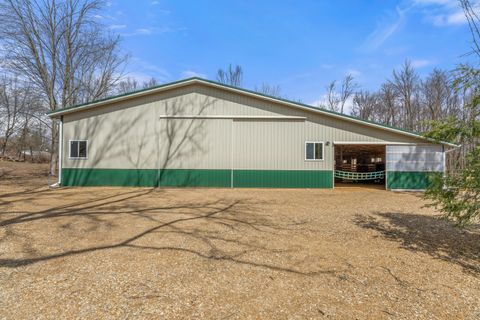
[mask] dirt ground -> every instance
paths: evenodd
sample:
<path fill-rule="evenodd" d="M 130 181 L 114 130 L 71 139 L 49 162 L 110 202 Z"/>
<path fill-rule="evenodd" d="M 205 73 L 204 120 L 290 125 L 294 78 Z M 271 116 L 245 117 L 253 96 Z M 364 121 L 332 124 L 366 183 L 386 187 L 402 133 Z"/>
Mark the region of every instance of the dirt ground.
<path fill-rule="evenodd" d="M 440 220 L 433 209 L 427 207 L 419 194 L 390 192 L 376 189 L 342 188 L 330 190 L 270 189 L 159 189 L 137 188 L 76 188 L 48 189 L 45 165 L 0 162 L 0 319 L 78 318 L 87 319 L 163 318 L 256 319 L 356 318 L 431 319 L 480 319 L 480 227 L 459 230 Z"/>

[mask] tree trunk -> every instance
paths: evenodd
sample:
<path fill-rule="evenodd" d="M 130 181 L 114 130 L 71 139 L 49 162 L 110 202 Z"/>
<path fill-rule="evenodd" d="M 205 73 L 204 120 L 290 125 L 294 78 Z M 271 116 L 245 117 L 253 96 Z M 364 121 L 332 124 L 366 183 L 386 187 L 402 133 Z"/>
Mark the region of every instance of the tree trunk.
<path fill-rule="evenodd" d="M 8 140 L 8 137 L 5 137 L 2 145 L 2 156 L 6 155 L 5 154 Z"/>

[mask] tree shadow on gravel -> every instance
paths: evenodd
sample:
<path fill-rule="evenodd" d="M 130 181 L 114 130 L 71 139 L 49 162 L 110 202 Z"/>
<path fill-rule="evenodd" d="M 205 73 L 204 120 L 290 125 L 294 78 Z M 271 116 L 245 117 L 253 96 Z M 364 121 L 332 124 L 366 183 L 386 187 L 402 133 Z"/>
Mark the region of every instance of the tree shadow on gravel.
<path fill-rule="evenodd" d="M 17 173 L 12 168 L 8 168 L 8 170 L 4 170 L 4 175 L 0 177 L 0 188 L 5 188 L 6 189 L 12 185 L 21 190 L 0 193 L 0 206 L 12 204 L 18 202 L 27 202 L 37 199 L 35 198 L 44 194 L 53 192 L 54 191 L 47 186 L 57 181 L 56 177 L 52 177 L 48 175 L 48 169 L 43 169 L 38 172 L 31 173 L 27 176 Z M 21 197 L 15 201 L 14 197 Z M 2 212 L 1 207 L 0 209 L 0 215 Z"/>
<path fill-rule="evenodd" d="M 452 263 L 460 265 L 465 272 L 472 274 L 476 276 L 480 275 L 480 225 L 474 225 L 467 228 L 461 229 L 455 227 L 446 221 L 437 217 L 408 213 L 382 212 L 378 212 L 373 215 L 357 215 L 354 220 L 355 224 L 363 228 L 377 231 L 382 237 L 399 243 L 401 248 L 414 252 L 418 252 L 425 253 L 436 259 L 440 259 Z"/>
<path fill-rule="evenodd" d="M 14 217 L 6 219 L 0 221 L 0 227 L 23 223 L 50 218 L 55 218 L 80 215 L 87 216 L 96 213 L 88 211 L 100 207 L 104 207 L 107 205 L 112 205 L 133 199 L 138 197 L 147 195 L 154 191 L 154 189 L 149 189 L 145 190 L 139 189 L 141 190 L 136 190 L 118 193 L 113 195 L 94 199 L 88 199 L 84 201 L 80 201 L 43 210 L 31 212 L 26 212 L 4 211 L 2 215 L 13 214 L 19 214 Z"/>
<path fill-rule="evenodd" d="M 57 253 L 43 254 L 37 251 L 20 258 L 0 258 L 0 267 L 14 268 L 66 257 L 78 256 L 83 254 L 124 248 L 146 251 L 174 251 L 214 261 L 226 261 L 241 265 L 309 276 L 324 274 L 335 275 L 346 270 L 323 269 L 304 261 L 289 261 L 288 256 L 299 249 L 291 246 L 285 248 L 274 245 L 276 237 L 288 237 L 293 232 L 301 232 L 308 227 L 307 222 L 291 218 L 284 220 L 256 213 L 255 202 L 249 199 L 200 201 L 181 201 L 155 206 L 145 206 L 142 196 L 159 197 L 162 191 L 158 189 L 143 189 L 101 198 L 87 200 L 34 212 L 9 212 L 18 216 L 0 222 L 0 227 L 9 228 L 21 224 L 29 225 L 33 223 L 55 219 L 55 227 L 47 232 L 56 232 L 55 228 L 68 229 L 79 222 L 71 218 L 88 220 L 97 227 L 102 225 L 107 227 L 97 232 L 121 235 L 121 228 L 116 221 L 128 217 L 130 223 L 141 222 L 148 225 L 119 239 L 98 245 L 76 248 L 74 239 L 65 239 L 65 244 L 73 240 L 72 247 L 57 249 Z M 170 235 L 187 240 L 181 241 L 161 242 L 162 237 Z M 21 241 L 18 234 L 15 239 L 11 238 L 12 233 L 7 233 L 2 241 Z M 89 236 L 73 229 L 71 238 Z M 271 239 L 271 241 L 257 241 L 259 237 Z M 272 258 L 281 256 L 280 260 L 276 262 Z"/>

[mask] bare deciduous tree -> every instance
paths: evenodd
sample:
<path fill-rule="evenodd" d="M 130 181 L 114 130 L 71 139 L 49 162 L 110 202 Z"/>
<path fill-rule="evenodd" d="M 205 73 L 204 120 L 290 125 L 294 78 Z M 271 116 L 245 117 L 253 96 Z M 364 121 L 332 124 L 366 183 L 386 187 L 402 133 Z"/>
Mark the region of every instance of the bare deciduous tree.
<path fill-rule="evenodd" d="M 425 106 L 428 113 L 428 118 L 432 120 L 437 120 L 445 116 L 446 112 L 449 107 L 450 96 L 453 94 L 453 90 L 451 88 L 451 83 L 449 83 L 447 75 L 445 72 L 438 69 L 434 69 L 427 78 L 422 84 L 421 88 Z"/>
<path fill-rule="evenodd" d="M 480 23 L 480 18 L 477 12 L 479 10 L 475 10 L 474 6 L 470 0 L 459 0 L 460 5 L 468 22 L 469 28 L 471 34 L 472 44 L 472 53 L 473 53 L 480 57 L 480 28 L 479 21 Z"/>
<path fill-rule="evenodd" d="M 140 85 L 137 80 L 133 78 L 128 77 L 118 82 L 116 93 L 123 94 L 139 90 L 140 89 Z"/>
<path fill-rule="evenodd" d="M 280 98 L 281 96 L 281 90 L 280 86 L 276 85 L 271 85 L 267 83 L 261 83 L 263 84 L 259 87 L 255 86 L 255 87 L 254 91 L 270 96 Z"/>
<path fill-rule="evenodd" d="M 2 155 L 5 155 L 6 149 L 10 138 L 14 133 L 15 130 L 18 125 L 18 119 L 20 116 L 21 109 L 24 105 L 20 105 L 19 100 L 17 94 L 13 93 L 12 91 L 16 90 L 17 84 L 17 80 L 13 81 L 4 76 L 0 85 L 0 116 L 3 121 L 1 125 L 3 133 L 2 141 L 1 150 Z"/>
<path fill-rule="evenodd" d="M 326 97 L 325 102 L 326 106 L 328 109 L 336 112 L 339 111 L 338 107 L 340 100 L 338 94 L 336 90 L 336 80 L 335 80 L 331 82 L 326 86 Z"/>
<path fill-rule="evenodd" d="M 353 76 L 351 74 L 347 74 L 342 81 L 341 85 L 340 96 L 340 112 L 344 114 L 344 109 L 345 105 L 349 98 L 353 95 L 355 91 L 358 87 L 358 85 L 354 80 Z"/>
<path fill-rule="evenodd" d="M 143 84 L 143 88 L 145 89 L 154 87 L 159 85 L 159 82 L 153 77 L 152 76 L 149 80 L 144 82 Z"/>
<path fill-rule="evenodd" d="M 0 19 L 2 26 L 0 33 L 3 44 L 3 56 L 6 68 L 24 76 L 41 92 L 48 111 L 103 97 L 110 91 L 121 76 L 120 68 L 125 61 L 125 57 L 118 55 L 119 38 L 106 33 L 104 28 L 94 17 L 101 7 L 102 2 L 98 0 L 62 0 L 40 1 L 18 0 L 1 0 L 0 5 Z M 52 124 L 51 129 L 51 160 L 50 173 L 55 175 L 57 163 L 57 149 L 58 133 L 57 124 Z"/>
<path fill-rule="evenodd" d="M 337 91 L 337 83 L 335 80 L 329 83 L 326 88 L 326 102 L 327 108 L 333 111 L 338 112 L 344 113 L 345 109 L 345 105 L 347 101 L 351 98 L 358 86 L 351 74 L 347 74 L 342 81 L 340 88 L 340 92 Z"/>
<path fill-rule="evenodd" d="M 399 71 L 395 70 L 393 72 L 393 80 L 390 82 L 399 98 L 402 106 L 402 110 L 404 111 L 403 118 L 404 127 L 409 130 L 413 130 L 415 125 L 416 120 L 415 113 L 415 102 L 414 100 L 416 92 L 418 89 L 419 80 L 418 76 L 409 60 L 406 60 Z"/>
<path fill-rule="evenodd" d="M 146 89 L 154 87 L 158 85 L 159 84 L 157 80 L 153 77 L 151 78 L 147 81 L 144 81 L 141 85 L 136 79 L 129 77 L 127 77 L 118 82 L 115 92 L 119 94 L 124 94 L 129 93 L 143 89 Z"/>
<path fill-rule="evenodd" d="M 379 103 L 379 98 L 377 94 L 362 90 L 356 93 L 355 94 L 353 100 L 352 115 L 368 120 L 374 121 L 378 121 L 379 115 L 378 116 L 379 107 L 378 109 Z"/>
<path fill-rule="evenodd" d="M 4 74 L 0 83 L 0 117 L 3 121 L 0 124 L 1 134 L 1 154 L 5 156 L 8 148 L 11 151 L 8 156 L 12 156 L 12 152 L 14 149 L 19 156 L 21 152 L 23 145 L 31 126 L 38 125 L 45 125 L 45 117 L 40 95 L 36 92 L 31 84 L 27 81 L 21 80 L 17 76 L 9 74 Z"/>
<path fill-rule="evenodd" d="M 387 83 L 382 84 L 379 94 L 380 104 L 384 108 L 383 116 L 380 120 L 382 123 L 393 126 L 399 126 L 397 113 L 396 106 L 396 95 L 395 90 L 391 84 L 387 82 Z"/>
<path fill-rule="evenodd" d="M 228 70 L 220 69 L 218 70 L 217 75 L 217 81 L 224 84 L 236 87 L 240 87 L 242 85 L 243 79 L 243 71 L 241 66 L 237 65 L 233 68 L 231 64 L 230 64 L 227 69 Z"/>

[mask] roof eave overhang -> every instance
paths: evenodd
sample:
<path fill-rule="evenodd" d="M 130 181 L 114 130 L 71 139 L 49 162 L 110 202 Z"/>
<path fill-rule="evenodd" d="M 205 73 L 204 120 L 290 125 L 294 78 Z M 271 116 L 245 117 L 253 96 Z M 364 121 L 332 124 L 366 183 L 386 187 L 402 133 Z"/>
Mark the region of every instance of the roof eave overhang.
<path fill-rule="evenodd" d="M 233 87 L 198 78 L 191 78 L 164 85 L 154 88 L 128 94 L 78 106 L 50 112 L 47 115 L 52 118 L 59 118 L 64 115 L 87 110 L 109 104 L 137 98 L 147 95 L 161 92 L 177 88 L 194 84 L 200 84 L 248 96 L 253 97 L 272 102 L 323 115 L 379 129 L 427 141 L 431 143 L 435 143 L 445 145 L 456 148 L 460 146 L 447 142 L 433 140 L 418 134 L 390 127 L 345 115 L 332 112 L 286 100 L 268 96 L 247 90 Z"/>
<path fill-rule="evenodd" d="M 155 93 L 157 93 L 188 85 L 199 82 L 194 78 L 186 80 L 164 85 L 163 86 L 122 95 L 117 97 L 109 98 L 95 102 L 77 106 L 61 109 L 47 113 L 48 116 L 52 118 L 58 118 L 63 115 L 82 111 L 109 104 L 119 102 L 136 98 Z"/>

